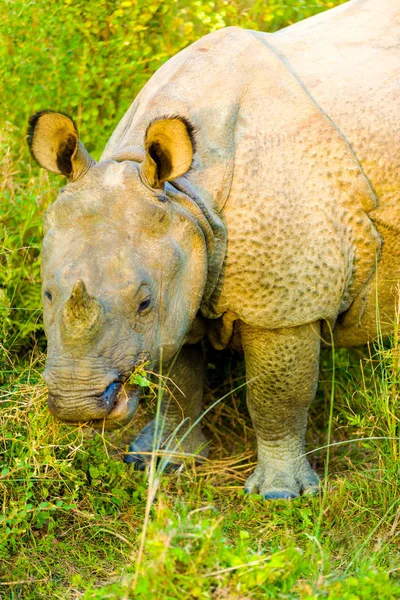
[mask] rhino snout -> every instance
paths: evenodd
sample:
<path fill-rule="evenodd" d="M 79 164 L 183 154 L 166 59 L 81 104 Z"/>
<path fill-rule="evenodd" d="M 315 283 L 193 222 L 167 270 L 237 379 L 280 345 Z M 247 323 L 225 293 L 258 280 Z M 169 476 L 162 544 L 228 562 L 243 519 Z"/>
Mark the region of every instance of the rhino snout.
<path fill-rule="evenodd" d="M 118 394 L 121 388 L 121 383 L 116 381 L 109 384 L 101 394 L 71 398 L 64 397 L 54 394 L 49 391 L 48 402 L 48 407 L 50 412 L 59 419 L 67 421 L 86 421 L 106 418 L 111 411 L 116 407 L 118 400 Z"/>

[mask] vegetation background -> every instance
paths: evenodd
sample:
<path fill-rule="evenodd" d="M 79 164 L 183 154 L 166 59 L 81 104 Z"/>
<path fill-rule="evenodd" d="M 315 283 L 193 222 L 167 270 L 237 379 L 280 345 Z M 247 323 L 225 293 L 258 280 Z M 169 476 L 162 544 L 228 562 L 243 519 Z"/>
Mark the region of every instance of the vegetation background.
<path fill-rule="evenodd" d="M 47 414 L 45 390 L 40 375 L 44 361 L 45 342 L 42 331 L 40 285 L 41 221 L 47 206 L 54 200 L 60 181 L 33 165 L 24 140 L 28 115 L 46 107 L 73 114 L 87 149 L 97 158 L 115 126 L 152 73 L 171 56 L 206 33 L 232 24 L 271 32 L 340 3 L 324 0 L 2 0 L 0 30 L 0 87 L 2 106 L 0 118 L 0 503 L 0 598 L 58 599 L 195 598 L 326 598 L 337 600 L 400 598 L 400 519 L 398 385 L 400 373 L 398 327 L 391 344 L 379 342 L 364 351 L 328 352 L 323 356 L 320 389 L 311 413 L 309 433 L 310 462 L 325 479 L 322 496 L 268 504 L 259 497 L 245 498 L 241 488 L 255 461 L 255 442 L 242 390 L 233 391 L 243 380 L 243 365 L 238 357 L 213 353 L 209 357 L 208 406 L 226 394 L 231 394 L 205 417 L 205 428 L 213 442 L 210 460 L 199 466 L 189 463 L 184 470 L 171 476 L 154 468 L 149 474 L 135 473 L 120 460 L 133 429 L 103 435 L 86 427 L 71 428 L 56 422 Z M 138 428 L 145 415 L 155 410 L 156 393 L 151 385 L 146 402 L 132 427 Z"/>

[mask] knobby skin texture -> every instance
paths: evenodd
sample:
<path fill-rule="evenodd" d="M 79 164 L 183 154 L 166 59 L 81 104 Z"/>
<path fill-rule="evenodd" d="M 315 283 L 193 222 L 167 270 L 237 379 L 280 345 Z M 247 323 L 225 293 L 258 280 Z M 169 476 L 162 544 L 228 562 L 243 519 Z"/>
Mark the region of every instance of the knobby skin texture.
<path fill-rule="evenodd" d="M 272 35 L 229 27 L 206 36 L 171 59 L 147 83 L 117 127 L 97 164 L 86 152 L 70 117 L 46 111 L 31 118 L 29 140 L 33 156 L 46 169 L 66 175 L 69 181 L 46 216 L 43 250 L 43 296 L 48 355 L 45 377 L 49 387 L 49 409 L 60 418 L 72 421 L 104 419 L 106 423 L 128 421 L 137 406 L 138 391 L 126 382 L 133 369 L 147 359 L 155 369 L 161 358 L 178 388 L 163 399 L 164 439 L 178 427 L 183 452 L 206 454 L 206 443 L 199 425 L 189 428 L 200 416 L 204 374 L 200 340 L 207 337 L 217 349 L 232 345 L 243 350 L 246 363 L 248 403 L 258 442 L 258 466 L 245 485 L 248 492 L 259 492 L 267 498 L 290 498 L 317 490 L 319 482 L 303 454 L 308 408 L 316 390 L 320 345 L 332 327 L 336 345 L 351 346 L 365 343 L 377 334 L 377 297 L 383 334 L 389 334 L 393 323 L 400 255 L 398 184 L 400 145 L 398 124 L 400 68 L 399 54 L 400 10 L 397 0 L 355 0 Z M 142 465 L 153 444 L 155 423 L 151 423 L 133 440 L 127 461 Z"/>

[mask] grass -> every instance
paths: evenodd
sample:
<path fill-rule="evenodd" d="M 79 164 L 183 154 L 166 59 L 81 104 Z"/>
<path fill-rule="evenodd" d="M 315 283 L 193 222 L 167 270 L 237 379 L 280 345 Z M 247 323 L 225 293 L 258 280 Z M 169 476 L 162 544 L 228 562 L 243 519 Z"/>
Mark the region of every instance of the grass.
<path fill-rule="evenodd" d="M 255 442 L 241 389 L 205 416 L 205 431 L 213 441 L 211 457 L 199 466 L 189 461 L 184 470 L 171 475 L 153 469 L 149 474 L 135 472 L 120 460 L 132 434 L 156 409 L 157 401 L 150 396 L 131 427 L 104 435 L 84 427 L 70 427 L 53 420 L 46 409 L 46 392 L 40 379 L 43 357 L 15 370 L 13 383 L 2 388 L 2 447 L 0 490 L 2 500 L 0 569 L 2 578 L 0 589 L 1 598 L 119 598 L 320 598 L 343 599 L 400 598 L 400 496 L 398 454 L 398 421 L 394 415 L 399 369 L 397 336 L 390 348 L 378 347 L 360 358 L 359 352 L 337 352 L 329 470 L 324 496 L 268 503 L 257 497 L 246 497 L 241 489 L 255 462 Z M 309 448 L 325 447 L 331 383 L 332 355 L 328 352 L 323 357 L 320 389 L 310 415 Z M 237 385 L 243 366 L 237 357 L 213 353 L 209 356 L 211 385 L 206 400 L 208 406 Z M 325 448 L 309 454 L 310 461 L 321 475 L 324 471 Z"/>

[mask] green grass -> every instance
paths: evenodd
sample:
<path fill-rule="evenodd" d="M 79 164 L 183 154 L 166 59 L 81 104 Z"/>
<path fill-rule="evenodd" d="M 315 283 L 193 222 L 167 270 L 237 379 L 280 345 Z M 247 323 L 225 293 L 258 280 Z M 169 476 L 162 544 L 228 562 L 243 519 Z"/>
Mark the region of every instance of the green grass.
<path fill-rule="evenodd" d="M 1 598 L 299 598 L 363 599 L 400 597 L 400 506 L 398 421 L 392 412 L 398 399 L 399 349 L 396 340 L 392 347 L 375 350 L 373 355 L 360 358 L 357 352 L 337 352 L 329 470 L 325 496 L 272 503 L 244 495 L 242 487 L 255 462 L 255 440 L 240 390 L 205 416 L 205 430 L 213 441 L 211 457 L 200 466 L 189 462 L 180 473 L 137 473 L 120 460 L 133 431 L 157 409 L 151 396 L 131 427 L 103 435 L 86 427 L 73 428 L 54 421 L 46 410 L 46 392 L 40 378 L 42 358 L 17 371 L 13 384 L 3 387 L 1 416 L 2 446 L 0 492 L 3 503 L 1 519 Z M 327 352 L 323 358 L 320 389 L 310 417 L 309 448 L 319 448 L 326 444 L 333 356 Z M 241 367 L 237 359 L 215 353 L 210 356 L 212 389 L 207 396 L 208 405 L 236 385 L 231 378 L 240 377 Z M 310 462 L 323 475 L 326 448 L 309 454 Z M 219 390 L 215 370 L 224 374 Z"/>
<path fill-rule="evenodd" d="M 188 460 L 183 470 L 170 475 L 153 468 L 148 474 L 135 472 L 120 460 L 134 433 L 157 412 L 157 397 L 151 388 L 132 425 L 120 431 L 102 434 L 87 427 L 70 427 L 55 421 L 48 412 L 42 375 L 45 346 L 41 325 L 40 268 L 41 223 L 45 209 L 54 200 L 60 181 L 31 166 L 24 140 L 26 115 L 48 105 L 74 113 L 95 156 L 125 109 L 133 94 L 165 59 L 195 37 L 221 25 L 234 23 L 273 30 L 334 4 L 323 0 L 274 1 L 256 0 L 249 9 L 239 0 L 233 2 L 188 0 L 187 4 L 159 2 L 147 9 L 144 0 L 131 3 L 114 0 L 57 4 L 44 0 L 23 5 L 14 0 L 0 25 L 0 63 L 4 115 L 0 140 L 0 599 L 177 599 L 324 598 L 339 600 L 400 598 L 399 380 L 400 376 L 399 323 L 391 342 L 360 350 L 323 353 L 319 391 L 310 413 L 307 446 L 309 462 L 325 480 L 322 496 L 270 503 L 243 494 L 243 484 L 255 465 L 255 439 L 244 400 L 242 359 L 229 353 L 209 352 L 207 407 L 217 403 L 204 418 L 204 430 L 212 442 L 210 457 L 199 466 Z M 126 46 L 126 15 L 130 10 L 140 12 L 142 21 L 137 33 L 129 31 L 132 46 Z M 51 41 L 51 61 L 37 48 L 42 34 Z M 122 71 L 109 61 L 109 57 L 125 51 Z M 103 102 L 115 84 L 118 90 L 109 102 Z M 127 76 L 132 90 L 123 85 Z"/>

